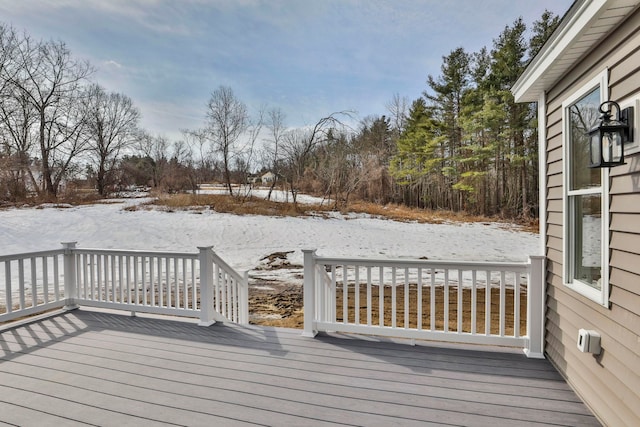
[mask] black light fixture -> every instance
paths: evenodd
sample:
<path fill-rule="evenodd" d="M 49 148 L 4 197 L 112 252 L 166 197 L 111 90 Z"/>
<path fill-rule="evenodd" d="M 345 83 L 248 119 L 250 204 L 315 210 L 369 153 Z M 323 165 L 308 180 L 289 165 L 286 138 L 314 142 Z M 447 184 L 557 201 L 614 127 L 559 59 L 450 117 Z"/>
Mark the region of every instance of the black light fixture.
<path fill-rule="evenodd" d="M 590 162 L 589 167 L 594 168 L 613 167 L 625 164 L 624 159 L 624 143 L 633 141 L 633 128 L 634 108 L 631 107 L 621 110 L 619 104 L 614 101 L 605 101 L 600 105 L 599 110 L 602 115 L 599 124 L 589 132 L 590 154 Z M 612 114 L 611 109 L 613 105 L 616 109 L 616 118 L 612 120 Z"/>

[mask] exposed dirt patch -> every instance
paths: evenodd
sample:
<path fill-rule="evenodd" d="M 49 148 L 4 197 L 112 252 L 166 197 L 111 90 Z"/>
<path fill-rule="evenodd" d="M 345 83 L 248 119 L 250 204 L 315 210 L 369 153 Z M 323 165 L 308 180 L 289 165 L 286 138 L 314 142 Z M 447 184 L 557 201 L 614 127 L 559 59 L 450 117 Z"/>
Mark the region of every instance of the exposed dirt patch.
<path fill-rule="evenodd" d="M 260 259 L 262 264 L 255 269 L 260 270 L 272 270 L 289 269 L 304 268 L 301 265 L 291 264 L 287 256 L 295 251 L 283 251 L 281 252 L 275 252 Z"/>
<path fill-rule="evenodd" d="M 304 324 L 302 286 L 297 284 L 267 281 L 260 280 L 250 285 L 249 293 L 250 323 L 267 326 L 272 326 L 294 328 L 302 328 Z"/>

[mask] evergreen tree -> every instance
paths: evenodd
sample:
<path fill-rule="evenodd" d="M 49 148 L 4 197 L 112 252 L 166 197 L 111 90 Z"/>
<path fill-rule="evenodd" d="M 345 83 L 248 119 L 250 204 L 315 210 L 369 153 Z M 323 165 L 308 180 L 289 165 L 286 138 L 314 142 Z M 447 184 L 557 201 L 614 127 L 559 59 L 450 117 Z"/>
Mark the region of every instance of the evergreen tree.
<path fill-rule="evenodd" d="M 428 109 L 424 98 L 418 98 L 411 105 L 405 129 L 397 143 L 397 154 L 391 159 L 390 172 L 398 184 L 403 188 L 403 202 L 412 205 L 434 207 L 438 204 L 437 198 L 431 197 L 430 190 L 435 190 L 438 185 L 437 180 L 433 178 L 440 175 L 439 171 L 442 161 L 441 140 L 438 136 L 436 126 L 432 116 L 432 110 Z"/>
<path fill-rule="evenodd" d="M 541 18 L 533 23 L 532 32 L 532 36 L 529 42 L 529 61 L 536 56 L 546 41 L 552 34 L 555 30 L 560 22 L 560 17 L 547 10 L 545 10 L 542 15 Z"/>
<path fill-rule="evenodd" d="M 464 172 L 463 166 L 460 162 L 462 151 L 463 137 L 460 119 L 465 94 L 470 88 L 470 56 L 463 48 L 459 47 L 443 58 L 443 64 L 441 68 L 441 74 L 437 79 L 429 74 L 427 82 L 432 93 L 425 92 L 424 96 L 432 102 L 431 106 L 441 138 L 439 137 L 441 158 L 439 185 L 446 195 L 449 208 L 456 210 L 461 209 L 463 204 L 463 195 L 455 190 L 453 186 L 459 179 L 460 173 Z"/>

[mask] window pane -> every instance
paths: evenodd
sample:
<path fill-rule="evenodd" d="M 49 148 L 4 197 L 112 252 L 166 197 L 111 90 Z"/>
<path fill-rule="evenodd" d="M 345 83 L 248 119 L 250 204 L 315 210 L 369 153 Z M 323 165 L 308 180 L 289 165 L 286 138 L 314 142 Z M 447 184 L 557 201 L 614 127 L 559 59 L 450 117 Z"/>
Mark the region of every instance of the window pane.
<path fill-rule="evenodd" d="M 574 220 L 572 240 L 574 244 L 574 262 L 573 269 L 574 273 L 573 278 L 597 289 L 601 291 L 601 231 L 602 227 L 601 212 L 601 195 L 574 196 L 570 198 L 574 212 L 573 216 Z"/>
<path fill-rule="evenodd" d="M 591 169 L 588 167 L 589 163 L 589 142 L 588 131 L 596 125 L 599 118 L 600 92 L 598 87 L 569 107 L 569 141 L 570 189 L 575 190 L 600 186 L 601 180 L 601 173 L 600 169 Z"/>

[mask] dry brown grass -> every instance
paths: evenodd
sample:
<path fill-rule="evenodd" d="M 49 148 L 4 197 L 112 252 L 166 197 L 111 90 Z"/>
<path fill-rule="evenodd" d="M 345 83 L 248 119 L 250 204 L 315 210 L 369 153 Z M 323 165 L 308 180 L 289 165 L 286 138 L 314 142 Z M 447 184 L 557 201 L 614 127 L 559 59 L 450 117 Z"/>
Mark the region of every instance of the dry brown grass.
<path fill-rule="evenodd" d="M 159 196 L 147 205 L 161 207 L 170 212 L 178 210 L 198 210 L 211 209 L 221 213 L 229 213 L 241 215 L 294 216 L 305 216 L 322 214 L 334 210 L 331 205 L 308 205 L 269 201 L 261 198 L 251 196 L 246 198 L 223 195 L 165 194 Z M 514 223 L 511 221 L 505 221 L 498 218 L 492 218 L 451 211 L 419 209 L 396 204 L 381 205 L 369 202 L 355 201 L 341 209 L 341 213 L 361 213 L 392 220 L 400 221 L 438 224 L 448 222 L 504 222 L 506 226 Z M 537 219 L 520 223 L 525 231 L 537 232 Z M 135 206 L 130 210 L 137 210 Z"/>
<path fill-rule="evenodd" d="M 159 206 L 170 212 L 180 210 L 201 210 L 210 209 L 220 213 L 230 213 L 240 215 L 292 216 L 306 215 L 306 211 L 299 205 L 297 207 L 293 204 L 270 201 L 255 197 L 239 198 L 227 195 L 206 195 L 184 194 L 176 194 L 174 195 L 163 195 L 148 203 L 151 206 Z"/>
<path fill-rule="evenodd" d="M 420 209 L 397 204 L 390 204 L 382 205 L 369 202 L 360 201 L 356 201 L 349 204 L 347 209 L 349 212 L 364 213 L 399 221 L 412 221 L 422 223 L 433 223 L 435 224 L 447 222 L 486 222 L 491 220 L 488 218 L 464 213 L 440 210 L 436 210 Z"/>

